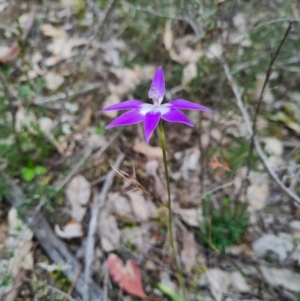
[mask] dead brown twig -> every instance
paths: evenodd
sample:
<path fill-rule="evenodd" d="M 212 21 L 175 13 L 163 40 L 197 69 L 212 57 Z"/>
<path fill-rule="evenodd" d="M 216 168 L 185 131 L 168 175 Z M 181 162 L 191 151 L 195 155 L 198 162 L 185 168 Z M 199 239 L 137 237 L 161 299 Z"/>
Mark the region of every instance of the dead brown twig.
<path fill-rule="evenodd" d="M 233 77 L 229 67 L 226 62 L 222 63 L 225 75 L 231 87 L 236 99 L 236 102 L 240 110 L 246 126 L 247 131 L 250 137 L 253 135 L 253 130 L 249 115 L 243 102 L 239 87 Z M 295 202 L 300 206 L 300 200 L 299 196 L 294 193 L 290 188 L 286 187 L 282 181 L 280 180 L 278 176 L 270 165 L 266 156 L 256 136 L 254 136 L 253 140 L 255 149 L 262 161 L 266 169 L 271 177 L 282 190 Z"/>
<path fill-rule="evenodd" d="M 134 175 L 132 178 L 130 175 L 123 171 L 119 169 L 116 169 L 112 166 L 113 169 L 115 169 L 116 173 L 120 176 L 127 182 L 131 185 L 135 187 L 135 189 L 137 189 L 139 190 L 146 195 L 153 198 L 164 206 L 167 207 L 167 206 L 159 197 L 152 193 L 137 180 L 135 176 L 135 172 L 134 171 Z"/>
<path fill-rule="evenodd" d="M 294 22 L 290 21 L 285 33 L 275 52 L 270 61 L 269 65 L 262 88 L 256 107 L 252 125 L 252 132 L 251 139 L 248 156 L 247 163 L 247 169 L 246 176 L 249 176 L 253 151 L 254 145 L 254 139 L 256 135 L 257 125 L 257 120 L 262 102 L 263 101 L 264 93 L 272 73 L 272 69 L 275 62 L 278 56 L 283 45 L 287 38 L 289 33 L 292 28 L 293 23 Z"/>

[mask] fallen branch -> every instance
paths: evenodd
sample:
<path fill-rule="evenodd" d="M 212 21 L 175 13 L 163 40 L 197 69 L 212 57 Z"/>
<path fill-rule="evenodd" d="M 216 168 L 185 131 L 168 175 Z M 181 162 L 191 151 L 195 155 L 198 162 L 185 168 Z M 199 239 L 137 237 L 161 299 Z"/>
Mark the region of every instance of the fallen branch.
<path fill-rule="evenodd" d="M 76 275 L 76 274 L 81 267 L 81 265 L 69 250 L 64 242 L 57 237 L 50 225 L 43 215 L 39 212 L 26 211 L 22 217 L 27 223 L 31 225 L 35 236 L 44 251 L 51 261 L 63 267 L 62 271 L 66 277 L 68 277 L 72 282 Z M 6 183 L 6 197 L 12 206 L 18 207 L 25 204 L 26 200 L 20 188 L 10 179 L 3 173 L 0 174 L 2 183 Z M 90 296 L 89 301 L 109 301 L 97 284 L 91 280 L 90 287 Z M 83 288 L 86 281 L 82 272 L 79 276 L 75 285 L 75 291 L 84 299 L 84 292 Z"/>
<path fill-rule="evenodd" d="M 103 87 L 103 83 L 86 83 L 83 88 L 80 89 L 63 92 L 53 95 L 46 97 L 38 97 L 34 100 L 34 104 L 39 105 L 44 105 L 51 102 L 55 102 L 65 100 L 69 98 L 81 96 L 82 95 L 98 89 Z"/>
<path fill-rule="evenodd" d="M 111 171 L 107 175 L 106 180 L 104 184 L 101 192 L 97 198 L 95 202 L 91 211 L 92 212 L 87 239 L 85 257 L 84 285 L 83 290 L 84 294 L 83 301 L 90 301 L 90 285 L 92 282 L 92 277 L 91 273 L 92 269 L 92 264 L 94 257 L 94 247 L 95 241 L 94 237 L 96 232 L 98 221 L 98 217 L 101 209 L 104 205 L 107 194 L 113 183 L 113 179 L 116 173 L 116 169 L 118 169 L 125 156 L 122 152 L 116 160 L 114 165 Z"/>
<path fill-rule="evenodd" d="M 223 62 L 223 68 L 227 79 L 231 87 L 236 99 L 237 104 L 242 114 L 246 127 L 248 133 L 251 138 L 253 134 L 253 129 L 251 123 L 249 115 L 243 103 L 242 96 L 240 92 L 237 84 L 232 76 L 231 72 L 227 64 L 228 63 Z M 265 167 L 269 174 L 280 188 L 290 197 L 298 204 L 300 205 L 300 198 L 292 190 L 285 186 L 283 182 L 279 178 L 273 169 L 270 165 L 266 156 L 256 136 L 255 135 L 253 139 L 254 143 L 254 146 Z"/>

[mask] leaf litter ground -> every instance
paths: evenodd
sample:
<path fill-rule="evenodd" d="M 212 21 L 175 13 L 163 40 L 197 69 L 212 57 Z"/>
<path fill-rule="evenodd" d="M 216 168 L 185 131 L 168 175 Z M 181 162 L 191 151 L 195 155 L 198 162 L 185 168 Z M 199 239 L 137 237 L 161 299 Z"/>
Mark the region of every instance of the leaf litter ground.
<path fill-rule="evenodd" d="M 6 113 L 0 116 L 1 136 L 1 169 L 16 180 L 28 197 L 27 207 L 40 209 L 51 223 L 57 236 L 64 240 L 74 255 L 84 264 L 86 240 L 92 207 L 118 154 L 124 152 L 125 158 L 98 218 L 92 272 L 93 278 L 100 287 L 108 289 L 111 300 L 121 300 L 125 298 L 117 285 L 108 283 L 108 259 L 116 254 L 129 265 L 120 266 L 120 272 L 110 270 L 113 280 L 130 272 L 130 265 L 141 274 L 142 288 L 139 282 L 139 292 L 124 288 L 124 279 L 115 281 L 128 293 L 134 296 L 162 296 L 156 287 L 159 282 L 173 291 L 169 296 L 175 301 L 178 291 L 174 266 L 167 243 L 166 202 L 165 182 L 158 139 L 154 138 L 150 145 L 145 144 L 141 127 L 131 127 L 118 132 L 105 132 L 104 127 L 115 115 L 98 115 L 99 109 L 129 99 L 143 99 L 157 65 L 163 64 L 169 89 L 166 94 L 166 102 L 178 96 L 212 107 L 214 112 L 213 116 L 194 114 L 188 115 L 196 126 L 192 129 L 180 125 L 166 124 L 168 156 L 178 249 L 186 279 L 190 300 L 297 300 L 299 277 L 299 209 L 277 186 L 266 173 L 258 155 L 253 156 L 247 193 L 241 194 L 246 170 L 249 141 L 243 119 L 236 106 L 230 87 L 220 69 L 219 59 L 224 55 L 238 84 L 243 88 L 244 103 L 251 115 L 259 96 L 270 55 L 281 39 L 286 25 L 283 21 L 268 24 L 266 20 L 278 18 L 276 11 L 238 4 L 235 9 L 228 3 L 220 4 L 221 18 L 217 8 L 205 3 L 212 13 L 199 21 L 191 11 L 182 10 L 174 21 L 172 9 L 159 11 L 151 7 L 144 13 L 140 11 L 142 0 L 133 7 L 128 3 L 114 5 L 109 11 L 110 4 L 89 2 L 85 8 L 80 1 L 45 2 L 43 6 L 2 1 L 0 5 L 1 23 L 1 105 Z M 296 39 L 299 27 L 297 23 L 279 57 L 266 91 L 257 124 L 259 141 L 264 147 L 269 163 L 284 183 L 296 192 L 299 182 L 299 101 Z M 58 273 L 64 268 L 51 263 L 43 256 L 38 244 L 24 234 L 29 229 L 18 225 L 18 234 L 11 235 L 16 230 L 10 218 L 15 209 L 1 204 L 1 267 L 1 293 L 7 298 L 32 299 L 41 293 L 40 286 L 47 289 L 43 301 L 66 293 L 78 296 L 71 283 Z M 297 18 L 297 3 L 280 4 L 280 10 L 292 18 Z M 18 279 L 16 271 L 24 271 L 21 289 L 13 286 Z M 52 193 L 46 192 L 45 187 L 53 187 Z M 20 243 L 28 245 L 19 252 Z M 6 126 L 15 123 L 15 131 Z M 39 274 L 40 282 L 33 277 L 34 273 Z M 12 237 L 19 242 L 12 247 Z M 34 24 L 30 22 L 35 11 Z M 162 20 L 158 15 L 170 17 Z"/>

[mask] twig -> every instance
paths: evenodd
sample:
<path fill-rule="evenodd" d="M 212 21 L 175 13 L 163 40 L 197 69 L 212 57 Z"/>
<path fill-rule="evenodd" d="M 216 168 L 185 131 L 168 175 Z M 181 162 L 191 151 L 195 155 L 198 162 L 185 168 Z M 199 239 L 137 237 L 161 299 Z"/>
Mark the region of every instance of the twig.
<path fill-rule="evenodd" d="M 44 105 L 50 102 L 55 102 L 64 100 L 68 98 L 75 97 L 88 93 L 92 91 L 100 88 L 104 86 L 103 85 L 102 83 L 88 83 L 90 84 L 85 84 L 84 87 L 78 90 L 72 90 L 65 92 L 60 93 L 46 97 L 39 97 L 35 99 L 34 104 L 39 105 Z"/>
<path fill-rule="evenodd" d="M 94 247 L 95 241 L 94 237 L 96 232 L 98 218 L 100 211 L 104 205 L 106 196 L 113 183 L 113 179 L 116 173 L 115 169 L 118 169 L 125 156 L 122 152 L 116 160 L 114 166 L 108 174 L 106 180 L 104 184 L 101 192 L 97 198 L 94 204 L 91 212 L 92 212 L 87 239 L 85 257 L 85 272 L 84 270 L 85 280 L 83 290 L 84 294 L 83 297 L 83 301 L 88 301 L 90 300 L 89 296 L 90 292 L 90 284 L 92 280 L 91 275 L 91 270 L 92 264 L 94 257 Z"/>
<path fill-rule="evenodd" d="M 218 191 L 231 186 L 234 185 L 234 181 L 232 181 L 227 183 L 226 183 L 222 185 L 216 187 L 208 191 L 203 193 L 201 196 L 201 198 L 202 198 L 210 194 L 212 194 Z"/>
<path fill-rule="evenodd" d="M 11 92 L 10 91 L 6 81 L 4 77 L 0 73 L 0 81 L 3 87 L 4 94 L 7 101 L 8 101 L 10 112 L 12 116 L 12 132 L 15 133 L 16 131 L 16 115 L 17 109 L 16 104 L 14 100 L 14 98 Z"/>
<path fill-rule="evenodd" d="M 56 236 L 50 225 L 40 212 L 36 213 L 27 211 L 22 216 L 27 223 L 32 225 L 33 231 L 36 238 L 47 255 L 54 263 L 65 267 L 62 271 L 67 278 L 73 279 L 81 265 L 69 250 L 64 242 Z M 26 200 L 20 188 L 10 179 L 3 173 L 0 173 L 0 180 L 7 185 L 6 194 L 6 198 L 13 206 L 17 207 L 25 204 Z M 90 297 L 89 301 L 104 301 L 104 293 L 93 281 L 90 286 Z M 84 283 L 84 275 L 81 273 L 75 285 L 76 292 L 83 298 L 84 293 L 83 289 Z"/>
<path fill-rule="evenodd" d="M 296 186 L 298 182 L 300 175 L 300 168 L 298 171 L 294 176 L 292 180 L 290 185 L 290 189 L 293 191 L 295 191 Z"/>
<path fill-rule="evenodd" d="M 242 96 L 238 88 L 237 84 L 233 78 L 227 63 L 223 62 L 223 68 L 227 79 L 231 87 L 236 99 L 237 104 L 242 114 L 246 127 L 248 133 L 251 137 L 253 134 L 253 130 L 251 124 L 249 115 L 244 105 L 242 100 Z M 255 135 L 254 137 L 254 146 L 263 163 L 269 174 L 281 189 L 290 197 L 297 203 L 300 205 L 300 198 L 292 191 L 287 187 L 284 184 L 279 178 L 275 172 L 270 165 L 267 158 L 264 153 Z"/>
<path fill-rule="evenodd" d="M 114 7 L 115 7 L 117 1 L 116 0 L 112 0 L 102 20 L 99 20 L 94 29 L 94 33 L 90 39 L 89 40 L 79 60 L 79 62 L 82 62 L 88 50 L 88 49 L 99 33 L 112 12 Z"/>
<path fill-rule="evenodd" d="M 5 296 L 4 300 L 7 301 L 15 301 L 18 296 L 21 289 L 27 273 L 25 270 L 21 270 L 19 273 L 14 285 L 7 294 L 4 294 Z"/>
<path fill-rule="evenodd" d="M 250 171 L 251 167 L 251 162 L 253 153 L 254 143 L 254 139 L 256 135 L 257 125 L 257 120 L 259 113 L 260 108 L 263 100 L 264 93 L 272 73 L 272 68 L 274 63 L 277 58 L 284 43 L 291 29 L 292 29 L 293 23 L 294 22 L 290 21 L 286 31 L 276 51 L 272 57 L 267 71 L 266 74 L 262 89 L 259 97 L 255 111 L 254 117 L 252 125 L 252 130 L 251 139 L 248 156 L 247 163 L 247 169 L 246 176 L 249 176 Z"/>
<path fill-rule="evenodd" d="M 49 289 L 55 293 L 58 294 L 65 297 L 63 298 L 66 299 L 70 301 L 75 301 L 75 299 L 74 299 L 68 294 L 50 285 L 46 284 L 45 287 Z"/>
<path fill-rule="evenodd" d="M 82 266 L 80 266 L 77 271 L 77 273 L 76 273 L 72 282 L 67 292 L 67 296 L 64 297 L 63 301 L 66 301 L 68 298 L 69 295 L 70 297 L 72 293 L 77 282 L 82 270 Z"/>
<path fill-rule="evenodd" d="M 151 9 L 133 6 L 123 3 L 123 6 L 133 10 L 144 12 L 160 18 L 169 19 L 180 21 L 184 21 L 188 23 L 192 28 L 198 39 L 201 37 L 198 26 L 197 27 L 196 23 L 187 17 L 183 16 L 168 16 L 157 12 Z"/>
<path fill-rule="evenodd" d="M 70 180 L 81 168 L 88 158 L 89 158 L 93 151 L 93 149 L 89 147 L 87 147 L 81 158 L 78 162 L 78 163 L 74 165 L 74 166 L 65 178 L 56 184 L 55 186 L 57 190 L 61 190 Z M 101 157 L 101 156 L 111 144 L 117 138 L 120 133 L 120 131 L 117 131 L 106 144 L 105 143 L 97 153 L 97 158 Z"/>
<path fill-rule="evenodd" d="M 55 186 L 58 191 L 62 189 L 70 180 L 78 171 L 80 168 L 82 166 L 92 153 L 92 148 L 88 147 L 87 148 L 78 162 L 79 163 L 75 164 L 71 171 L 68 174 L 64 179 L 55 185 Z"/>

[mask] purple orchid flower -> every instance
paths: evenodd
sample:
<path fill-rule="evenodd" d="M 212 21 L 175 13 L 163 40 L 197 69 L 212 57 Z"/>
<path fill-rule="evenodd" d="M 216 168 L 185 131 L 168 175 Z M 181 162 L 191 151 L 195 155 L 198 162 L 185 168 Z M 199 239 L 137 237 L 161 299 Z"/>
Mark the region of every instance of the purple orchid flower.
<path fill-rule="evenodd" d="M 123 126 L 135 124 L 142 122 L 144 123 L 145 142 L 148 143 L 153 132 L 157 126 L 161 118 L 167 122 L 183 123 L 193 128 L 193 123 L 179 110 L 194 110 L 212 113 L 210 109 L 183 99 L 176 99 L 168 103 L 162 104 L 165 92 L 165 88 L 164 73 L 162 67 L 159 67 L 156 71 L 152 81 L 151 87 L 148 93 L 148 97 L 153 100 L 153 104 L 144 103 L 138 100 L 128 100 L 121 103 L 109 106 L 100 111 L 102 112 L 116 110 L 130 110 L 112 121 L 106 128 L 107 129 L 119 126 Z"/>

